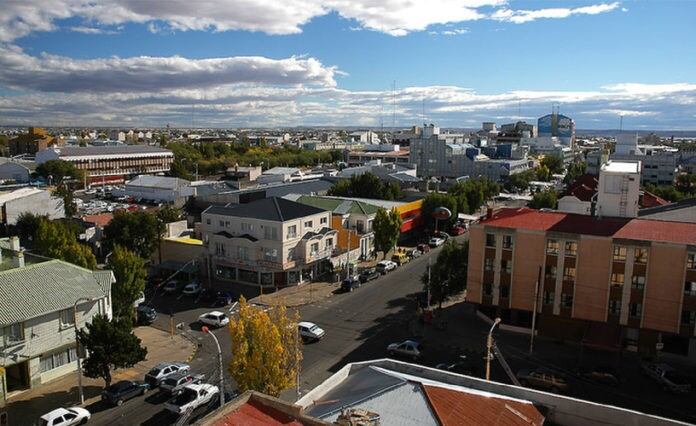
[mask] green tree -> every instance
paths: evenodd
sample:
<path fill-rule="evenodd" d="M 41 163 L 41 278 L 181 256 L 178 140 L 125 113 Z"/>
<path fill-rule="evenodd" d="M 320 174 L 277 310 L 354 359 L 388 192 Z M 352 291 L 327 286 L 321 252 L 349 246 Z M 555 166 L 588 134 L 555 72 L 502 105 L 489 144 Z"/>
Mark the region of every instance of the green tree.
<path fill-rule="evenodd" d="M 297 311 L 290 315 L 283 306 L 276 306 L 267 312 L 249 305 L 243 295 L 240 299 L 238 315 L 230 321 L 229 328 L 231 338 L 232 358 L 228 370 L 241 392 L 252 390 L 278 397 L 280 392 L 290 387 L 296 382 L 302 356 L 297 325 L 299 318 Z"/>
<path fill-rule="evenodd" d="M 435 219 L 432 215 L 436 208 L 443 207 L 449 209 L 452 215 L 449 220 L 439 220 L 437 225 L 439 230 L 443 229 L 447 229 L 455 223 L 458 212 L 458 198 L 450 194 L 434 193 L 429 193 L 425 198 L 421 207 L 421 214 L 426 228 L 431 229 L 435 229 Z"/>
<path fill-rule="evenodd" d="M 35 251 L 40 255 L 66 261 L 85 268 L 93 270 L 96 269 L 96 259 L 89 247 L 78 242 L 75 234 L 69 225 L 63 223 L 58 221 L 50 221 L 44 217 L 40 217 L 35 231 L 33 237 Z"/>
<path fill-rule="evenodd" d="M 36 169 L 36 173 L 45 179 L 52 179 L 52 184 L 62 184 L 66 178 L 70 178 L 81 181 L 83 177 L 83 172 L 75 167 L 72 163 L 62 160 L 49 160 L 39 165 Z"/>
<path fill-rule="evenodd" d="M 558 174 L 563 172 L 565 168 L 563 160 L 561 157 L 554 155 L 547 155 L 542 158 L 540 162 L 541 165 L 545 166 L 549 169 L 552 174 Z"/>
<path fill-rule="evenodd" d="M 105 382 L 105 388 L 111 385 L 111 371 L 120 368 L 130 368 L 147 357 L 147 349 L 141 345 L 141 340 L 133 334 L 129 322 L 116 319 L 110 320 L 104 315 L 95 315 L 90 323 L 86 324 L 86 329 L 78 330 L 78 341 L 88 354 L 82 365 L 85 376 L 92 378 L 102 378 Z"/>
<path fill-rule="evenodd" d="M 453 240 L 449 240 L 443 247 L 439 254 L 435 263 L 430 269 L 430 279 L 428 279 L 428 272 L 426 271 L 421 278 L 425 290 L 430 292 L 431 301 L 438 303 L 441 307 L 442 302 L 451 296 L 462 292 L 466 287 L 468 267 L 468 251 L 469 245 L 467 240 L 461 245 Z"/>
<path fill-rule="evenodd" d="M 377 211 L 373 224 L 375 250 L 382 251 L 385 259 L 387 254 L 396 244 L 399 237 L 402 224 L 402 220 L 399 214 L 393 209 L 389 212 L 382 208 Z"/>
<path fill-rule="evenodd" d="M 528 206 L 534 209 L 543 209 L 541 208 L 553 209 L 557 208 L 557 195 L 555 191 L 551 189 L 535 193 Z"/>
<path fill-rule="evenodd" d="M 36 230 L 38 229 L 39 223 L 43 220 L 47 220 L 46 216 L 35 215 L 35 214 L 28 212 L 24 212 L 19 215 L 15 228 L 16 232 L 23 244 L 33 246 L 35 237 Z"/>
<path fill-rule="evenodd" d="M 350 179 L 337 181 L 328 191 L 328 195 L 350 197 L 392 200 L 398 199 L 403 197 L 403 193 L 399 184 L 395 182 L 386 183 L 373 173 L 368 172 L 358 175 L 353 175 Z"/>
<path fill-rule="evenodd" d="M 547 182 L 551 180 L 551 172 L 549 168 L 545 165 L 541 164 L 534 169 L 534 172 L 536 180 L 544 182 Z"/>
<path fill-rule="evenodd" d="M 145 259 L 149 259 L 151 255 L 158 246 L 158 242 L 160 237 L 161 226 L 155 214 L 143 211 L 125 212 L 121 211 L 114 214 L 113 218 L 110 222 L 104 229 L 104 241 L 107 248 L 112 249 L 117 245 L 134 252 L 139 256 Z"/>
<path fill-rule="evenodd" d="M 505 182 L 504 186 L 508 191 L 519 192 L 524 192 L 528 190 L 530 182 L 536 178 L 535 171 L 533 170 L 526 170 L 526 171 L 510 175 Z"/>
<path fill-rule="evenodd" d="M 109 258 L 109 267 L 113 272 L 117 282 L 112 286 L 113 310 L 115 316 L 134 319 L 135 314 L 133 305 L 145 288 L 147 273 L 145 266 L 145 260 L 133 252 L 116 245 L 112 254 Z"/>
<path fill-rule="evenodd" d="M 570 164 L 567 169 L 566 174 L 564 178 L 563 183 L 567 185 L 575 181 L 579 177 L 585 174 L 586 170 L 586 162 L 576 162 Z"/>
<path fill-rule="evenodd" d="M 77 207 L 74 200 L 74 195 L 73 191 L 68 188 L 66 184 L 63 183 L 55 188 L 53 194 L 63 199 L 64 205 L 64 213 L 67 218 L 71 218 L 77 214 Z"/>
<path fill-rule="evenodd" d="M 485 201 L 498 194 L 501 189 L 500 185 L 485 177 L 480 178 L 469 179 L 458 182 L 449 189 L 448 193 L 458 198 L 457 204 L 459 212 L 465 213 L 474 213 L 482 206 Z"/>

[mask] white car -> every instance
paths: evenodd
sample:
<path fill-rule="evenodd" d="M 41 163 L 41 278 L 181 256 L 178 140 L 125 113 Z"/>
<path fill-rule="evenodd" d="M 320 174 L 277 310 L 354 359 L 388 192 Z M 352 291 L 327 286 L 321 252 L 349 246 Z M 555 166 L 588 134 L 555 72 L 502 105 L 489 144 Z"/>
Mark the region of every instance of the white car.
<path fill-rule="evenodd" d="M 200 284 L 196 282 L 192 282 L 192 283 L 187 284 L 184 288 L 182 292 L 185 295 L 191 296 L 199 294 L 201 291 L 201 286 Z"/>
<path fill-rule="evenodd" d="M 321 340 L 325 336 L 325 331 L 321 328 L 315 324 L 310 322 L 299 322 L 298 325 L 298 331 L 300 336 L 304 342 L 317 341 Z"/>
<path fill-rule="evenodd" d="M 429 241 L 429 246 L 434 248 L 439 246 L 445 243 L 445 239 L 437 237 L 432 237 Z"/>
<path fill-rule="evenodd" d="M 410 358 L 414 360 L 418 360 L 422 358 L 423 354 L 423 350 L 422 346 L 419 342 L 412 340 L 406 340 L 400 343 L 393 343 L 387 346 L 387 351 L 390 356 L 401 356 Z"/>
<path fill-rule="evenodd" d="M 40 426 L 68 426 L 86 423 L 90 419 L 91 415 L 89 411 L 80 407 L 74 407 L 70 408 L 58 408 L 40 417 Z"/>
<path fill-rule="evenodd" d="M 199 316 L 199 322 L 203 324 L 215 327 L 219 327 L 226 326 L 229 322 L 229 318 L 223 312 L 217 311 L 213 311 L 206 313 Z"/>
<path fill-rule="evenodd" d="M 210 402 L 219 392 L 219 387 L 209 384 L 191 384 L 184 387 L 180 393 L 165 404 L 165 409 L 173 413 L 180 415 L 184 414 L 189 410 L 193 410 Z"/>
<path fill-rule="evenodd" d="M 388 260 L 384 260 L 377 263 L 376 268 L 377 271 L 382 274 L 385 274 L 397 268 L 397 264 L 395 262 Z"/>

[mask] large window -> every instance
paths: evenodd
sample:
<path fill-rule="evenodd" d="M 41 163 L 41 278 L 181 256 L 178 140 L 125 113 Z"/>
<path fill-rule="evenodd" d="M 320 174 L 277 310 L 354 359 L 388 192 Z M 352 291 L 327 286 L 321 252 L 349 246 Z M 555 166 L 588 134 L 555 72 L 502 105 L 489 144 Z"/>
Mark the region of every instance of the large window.
<path fill-rule="evenodd" d="M 501 272 L 503 272 L 507 274 L 511 274 L 512 265 L 512 261 L 510 260 L 502 260 L 501 263 Z"/>
<path fill-rule="evenodd" d="M 256 284 L 258 283 L 258 275 L 256 271 L 245 270 L 243 269 L 238 269 L 238 280 Z"/>
<path fill-rule="evenodd" d="M 5 328 L 6 344 L 13 344 L 18 343 L 24 341 L 24 323 L 15 323 Z"/>
<path fill-rule="evenodd" d="M 573 301 L 573 295 L 571 294 L 563 293 L 562 295 L 561 302 L 562 306 L 568 308 L 572 307 Z"/>
<path fill-rule="evenodd" d="M 640 318 L 642 315 L 642 304 L 640 303 L 630 303 L 629 306 L 629 317 L 634 318 Z"/>
<path fill-rule="evenodd" d="M 543 296 L 543 304 L 548 305 L 552 305 L 554 302 L 555 297 L 554 292 L 550 291 L 544 291 Z"/>
<path fill-rule="evenodd" d="M 237 252 L 237 256 L 239 260 L 249 261 L 249 252 L 248 247 L 243 246 L 239 246 Z"/>
<path fill-rule="evenodd" d="M 253 231 L 253 225 L 250 223 L 242 222 L 241 224 L 241 228 L 242 232 L 248 232 Z"/>
<path fill-rule="evenodd" d="M 684 290 L 684 294 L 687 295 L 692 296 L 696 296 L 696 282 L 690 281 L 686 281 L 685 283 Z"/>
<path fill-rule="evenodd" d="M 493 271 L 494 269 L 494 259 L 492 258 L 485 258 L 484 263 L 484 270 L 487 271 Z"/>
<path fill-rule="evenodd" d="M 496 248 L 495 247 L 496 243 L 495 234 L 487 233 L 486 236 L 486 247 Z"/>
<path fill-rule="evenodd" d="M 312 228 L 313 226 L 313 221 L 309 220 L 311 221 L 305 221 L 304 223 L 304 227 L 307 228 Z"/>
<path fill-rule="evenodd" d="M 553 239 L 548 239 L 546 243 L 546 252 L 549 254 L 558 254 L 559 248 L 559 244 L 557 240 Z"/>
<path fill-rule="evenodd" d="M 512 249 L 513 247 L 513 240 L 512 236 L 508 235 L 504 235 L 502 239 L 502 245 L 504 249 Z"/>
<path fill-rule="evenodd" d="M 624 262 L 626 259 L 627 251 L 627 247 L 615 246 L 613 248 L 613 260 L 616 261 Z"/>
<path fill-rule="evenodd" d="M 505 285 L 501 285 L 500 288 L 500 297 L 503 298 L 509 298 L 509 287 Z"/>
<path fill-rule="evenodd" d="M 278 238 L 277 228 L 275 227 L 269 226 L 265 226 L 264 229 L 264 239 L 269 240 L 277 240 Z"/>
<path fill-rule="evenodd" d="M 60 324 L 62 328 L 75 326 L 74 325 L 74 319 L 73 308 L 69 308 L 60 311 Z"/>
<path fill-rule="evenodd" d="M 681 321 L 682 325 L 692 325 L 696 324 L 696 311 L 683 310 L 682 312 Z"/>
<path fill-rule="evenodd" d="M 696 269 L 696 253 L 688 253 L 687 258 L 687 268 L 690 269 Z"/>
<path fill-rule="evenodd" d="M 611 278 L 611 285 L 614 286 L 623 286 L 624 282 L 624 274 L 622 273 L 612 273 Z"/>
<path fill-rule="evenodd" d="M 610 314 L 613 315 L 619 315 L 621 310 L 621 301 L 617 300 L 610 300 L 608 309 Z"/>
<path fill-rule="evenodd" d="M 555 280 L 557 275 L 557 268 L 558 267 L 554 266 L 547 265 L 545 269 L 545 274 L 546 278 L 550 279 Z"/>
<path fill-rule="evenodd" d="M 491 296 L 492 294 L 492 284 L 488 283 L 485 283 L 483 286 L 483 294 L 486 296 Z"/>
<path fill-rule="evenodd" d="M 576 277 L 576 269 L 577 268 L 568 266 L 564 268 L 564 275 L 563 279 L 566 281 L 570 281 L 574 282 Z"/>
<path fill-rule="evenodd" d="M 288 226 L 287 233 L 287 238 L 293 238 L 297 237 L 297 226 L 295 225 L 291 225 L 293 226 Z"/>
<path fill-rule="evenodd" d="M 330 250 L 334 249 L 333 248 L 333 239 L 331 238 L 327 238 L 325 241 L 325 249 Z"/>
<path fill-rule="evenodd" d="M 326 217 L 322 217 L 321 219 L 320 217 L 320 224 L 322 225 L 326 225 L 328 223 L 328 219 Z"/>
<path fill-rule="evenodd" d="M 277 261 L 278 254 L 278 250 L 273 248 L 264 248 L 264 260 L 273 262 Z"/>
<path fill-rule="evenodd" d="M 636 248 L 634 252 L 634 262 L 640 264 L 645 264 L 647 263 L 648 255 L 648 250 L 645 248 Z"/>
<path fill-rule="evenodd" d="M 40 368 L 41 372 L 46 372 L 70 363 L 76 361 L 77 357 L 76 349 L 75 347 L 64 350 L 51 354 L 41 356 L 40 361 Z"/>
<path fill-rule="evenodd" d="M 632 288 L 635 290 L 643 290 L 645 285 L 645 276 L 639 275 L 634 275 L 632 278 Z"/>
<path fill-rule="evenodd" d="M 577 252 L 577 242 L 573 241 L 569 241 L 565 242 L 565 255 L 568 256 L 576 256 Z"/>
<path fill-rule="evenodd" d="M 316 256 L 319 250 L 319 243 L 312 243 L 310 247 L 310 250 L 311 256 Z"/>
<path fill-rule="evenodd" d="M 216 242 L 216 255 L 225 257 L 224 256 L 226 255 L 226 248 L 225 244 L 218 242 Z"/>

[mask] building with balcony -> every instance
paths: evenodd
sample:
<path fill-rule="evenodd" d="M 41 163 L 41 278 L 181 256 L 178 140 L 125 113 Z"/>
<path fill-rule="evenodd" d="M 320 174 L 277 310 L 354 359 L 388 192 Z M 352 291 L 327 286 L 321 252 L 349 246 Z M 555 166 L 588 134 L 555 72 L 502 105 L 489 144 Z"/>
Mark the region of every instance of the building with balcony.
<path fill-rule="evenodd" d="M 50 160 L 63 160 L 74 164 L 76 168 L 85 172 L 86 185 L 96 185 L 116 183 L 122 183 L 131 176 L 143 174 L 152 174 L 168 172 L 174 159 L 174 154 L 169 150 L 154 146 L 142 145 L 123 145 L 119 146 L 105 146 L 97 147 L 93 146 L 81 147 L 50 147 L 37 153 L 36 158 L 37 165 Z"/>
<path fill-rule="evenodd" d="M 505 324 L 530 328 L 536 292 L 538 333 L 555 338 L 580 342 L 586 347 L 617 352 L 622 350 L 635 351 L 651 355 L 660 350 L 696 359 L 696 224 L 634 218 L 603 218 L 557 212 L 507 208 L 490 213 L 478 224 L 471 226 L 467 288 L 467 300 L 477 305 L 481 312 L 491 317 L 500 316 Z"/>
<path fill-rule="evenodd" d="M 277 288 L 312 280 L 330 271 L 330 260 L 337 242 L 337 231 L 331 228 L 331 211 L 276 197 L 271 197 L 239 205 L 211 206 L 202 213 L 201 231 L 210 256 L 213 273 L 219 279 Z"/>

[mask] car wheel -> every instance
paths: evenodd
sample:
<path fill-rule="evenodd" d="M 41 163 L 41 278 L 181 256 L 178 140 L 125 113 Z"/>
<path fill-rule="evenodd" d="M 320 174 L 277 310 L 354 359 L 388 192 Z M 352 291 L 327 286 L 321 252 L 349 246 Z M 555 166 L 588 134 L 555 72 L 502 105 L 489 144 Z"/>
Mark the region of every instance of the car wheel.
<path fill-rule="evenodd" d="M 86 424 L 88 422 L 89 418 L 86 417 L 82 419 L 80 423 L 81 424 Z"/>
<path fill-rule="evenodd" d="M 124 400 L 120 399 L 116 401 L 116 405 L 118 406 L 121 406 L 123 403 L 123 401 Z"/>
<path fill-rule="evenodd" d="M 140 393 L 141 396 L 145 394 L 147 390 L 145 387 L 143 387 Z"/>

